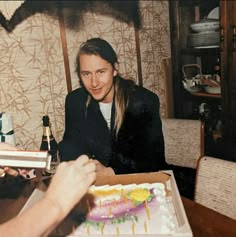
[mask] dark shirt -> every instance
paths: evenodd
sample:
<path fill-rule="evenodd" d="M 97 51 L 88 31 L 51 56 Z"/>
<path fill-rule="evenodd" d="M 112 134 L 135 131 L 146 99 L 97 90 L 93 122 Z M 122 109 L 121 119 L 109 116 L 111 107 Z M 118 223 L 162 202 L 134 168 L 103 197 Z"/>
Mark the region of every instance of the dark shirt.
<path fill-rule="evenodd" d="M 112 106 L 111 119 L 111 128 L 110 131 L 105 120 L 100 110 L 98 102 L 92 99 L 86 110 L 87 93 L 84 88 L 77 89 L 67 95 L 65 106 L 65 132 L 62 140 L 59 144 L 59 148 L 62 160 L 73 160 L 82 154 L 86 154 L 100 161 L 103 165 L 112 167 L 116 174 L 147 172 L 157 171 L 166 167 L 164 155 L 164 140 L 162 130 L 162 125 L 159 113 L 159 100 L 157 95 L 146 89 L 135 85 L 135 89 L 130 96 L 128 106 L 126 110 L 124 120 L 117 136 L 114 131 L 115 102 Z"/>

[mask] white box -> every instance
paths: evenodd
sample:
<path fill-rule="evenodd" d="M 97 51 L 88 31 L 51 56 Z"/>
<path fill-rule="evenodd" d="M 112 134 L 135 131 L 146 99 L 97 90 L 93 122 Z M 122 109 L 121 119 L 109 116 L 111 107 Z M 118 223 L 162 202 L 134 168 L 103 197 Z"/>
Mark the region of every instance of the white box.
<path fill-rule="evenodd" d="M 177 227 L 175 233 L 171 235 L 155 235 L 155 237 L 193 237 L 193 235 L 187 218 L 181 198 L 176 184 L 174 176 L 172 171 L 169 170 L 165 171 L 155 172 L 136 174 L 118 175 L 106 177 L 102 176 L 97 177 L 95 185 L 101 186 L 107 184 L 111 185 L 120 184 L 130 184 L 137 183 L 135 184 L 146 183 L 155 183 L 159 182 L 164 183 L 166 188 L 167 196 L 172 202 L 174 211 L 176 215 Z M 42 190 L 45 188 L 40 188 L 35 190 L 21 211 L 28 209 L 27 208 L 39 200 L 44 196 Z M 154 235 L 150 235 L 146 234 L 147 235 L 137 235 L 140 237 L 146 237 L 144 236 L 154 237 Z M 72 234 L 67 237 L 76 237 L 76 235 Z M 89 236 L 94 237 L 96 236 L 90 234 Z M 110 235 L 113 236 L 118 236 L 116 235 Z"/>
<path fill-rule="evenodd" d="M 24 151 L 18 150 L 14 151 L 6 150 L 0 150 L 0 166 L 18 167 L 19 168 L 23 167 L 24 168 L 40 168 L 44 169 L 44 168 L 48 169 L 50 168 L 51 160 L 51 155 L 46 151 Z"/>

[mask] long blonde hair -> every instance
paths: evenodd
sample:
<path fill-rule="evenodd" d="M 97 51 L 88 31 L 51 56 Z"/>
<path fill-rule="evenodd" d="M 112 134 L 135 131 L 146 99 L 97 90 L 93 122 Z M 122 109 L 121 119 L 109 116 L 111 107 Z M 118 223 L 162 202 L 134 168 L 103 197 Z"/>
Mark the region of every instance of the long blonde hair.
<path fill-rule="evenodd" d="M 125 117 L 125 112 L 128 106 L 129 102 L 129 97 L 132 92 L 134 89 L 134 81 L 130 80 L 123 79 L 123 78 L 119 76 L 117 77 L 116 77 L 114 81 L 115 91 L 115 97 L 114 99 L 116 111 L 115 112 L 115 122 L 114 127 L 116 135 L 117 136 Z"/>

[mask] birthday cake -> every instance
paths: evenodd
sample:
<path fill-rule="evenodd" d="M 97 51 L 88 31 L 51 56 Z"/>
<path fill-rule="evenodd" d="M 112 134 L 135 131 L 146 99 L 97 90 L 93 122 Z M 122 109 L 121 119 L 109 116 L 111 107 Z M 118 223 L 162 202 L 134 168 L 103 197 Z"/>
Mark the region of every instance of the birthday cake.
<path fill-rule="evenodd" d="M 93 186 L 90 188 L 88 193 L 81 201 L 74 210 L 73 217 L 77 219 L 78 226 L 75 227 L 71 236 L 112 236 L 124 235 L 128 236 L 137 235 L 153 235 L 159 234 L 170 235 L 175 232 L 176 224 L 176 220 L 173 208 L 166 195 L 164 183 L 145 183 L 143 184 L 117 185 Z"/>

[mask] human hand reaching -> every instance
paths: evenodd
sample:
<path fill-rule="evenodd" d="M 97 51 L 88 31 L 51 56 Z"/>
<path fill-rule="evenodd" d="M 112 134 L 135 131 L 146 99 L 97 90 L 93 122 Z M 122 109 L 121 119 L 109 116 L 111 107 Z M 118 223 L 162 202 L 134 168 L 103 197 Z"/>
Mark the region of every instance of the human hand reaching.
<path fill-rule="evenodd" d="M 60 207 L 63 216 L 66 216 L 70 211 L 80 200 L 85 194 L 90 186 L 94 181 L 96 176 L 95 169 L 95 164 L 89 160 L 89 159 L 86 155 L 82 155 L 74 161 L 64 162 L 60 163 L 53 178 L 52 179 L 46 194 L 45 198 L 52 202 Z"/>
<path fill-rule="evenodd" d="M 35 236 L 48 236 L 53 229 L 66 217 L 73 207 L 77 204 L 87 191 L 89 187 L 94 181 L 96 176 L 95 169 L 95 164 L 89 160 L 89 159 L 86 155 L 82 155 L 77 160 L 68 162 L 63 162 L 59 164 L 44 197 L 34 205 L 29 208 L 19 215 L 5 223 L 0 225 L 0 236 L 24 236 L 28 237 Z"/>

